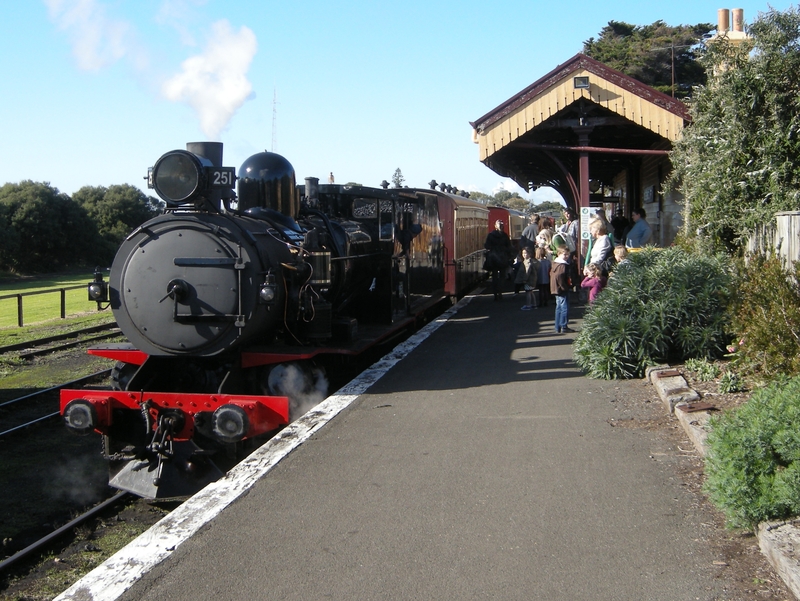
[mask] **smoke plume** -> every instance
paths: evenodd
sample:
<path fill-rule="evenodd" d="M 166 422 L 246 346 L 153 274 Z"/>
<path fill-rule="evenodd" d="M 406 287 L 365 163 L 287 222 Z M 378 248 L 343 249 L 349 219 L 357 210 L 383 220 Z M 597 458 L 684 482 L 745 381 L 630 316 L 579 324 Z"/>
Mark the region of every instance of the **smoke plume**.
<path fill-rule="evenodd" d="M 212 23 L 208 41 L 204 49 L 182 62 L 179 73 L 166 77 L 160 93 L 169 101 L 188 104 L 197 114 L 201 129 L 208 139 L 217 140 L 236 112 L 253 92 L 247 73 L 257 50 L 257 40 L 253 30 L 243 26 L 236 31 L 226 19 Z M 136 74 L 152 80 L 155 68 L 148 66 L 148 53 L 134 25 L 128 21 L 109 15 L 114 5 L 97 0 L 43 0 L 53 23 L 67 36 L 78 66 L 82 70 L 98 72 L 124 59 Z M 154 18 L 157 23 L 173 28 L 183 45 L 193 46 L 195 42 L 189 26 L 198 21 L 195 9 L 202 4 L 201 0 L 164 0 Z"/>
<path fill-rule="evenodd" d="M 95 0 L 44 0 L 50 17 L 60 30 L 65 31 L 71 43 L 74 56 L 80 69 L 91 71 L 97 71 L 114 63 L 130 53 L 131 27 L 124 21 L 114 19 L 108 16 L 104 7 Z"/>
<path fill-rule="evenodd" d="M 209 139 L 218 140 L 221 132 L 252 92 L 252 86 L 246 75 L 257 49 L 256 35 L 244 25 L 236 32 L 226 20 L 214 23 L 211 38 L 204 52 L 182 62 L 182 71 L 167 81 L 162 88 L 163 95 L 169 100 L 188 103 L 199 116 L 201 128 Z"/>

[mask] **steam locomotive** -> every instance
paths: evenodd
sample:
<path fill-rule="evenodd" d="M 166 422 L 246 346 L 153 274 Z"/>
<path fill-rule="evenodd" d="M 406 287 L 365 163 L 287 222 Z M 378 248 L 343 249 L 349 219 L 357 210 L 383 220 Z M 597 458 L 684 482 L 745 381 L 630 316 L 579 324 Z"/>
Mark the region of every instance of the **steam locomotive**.
<path fill-rule="evenodd" d="M 112 486 L 152 499 L 190 495 L 222 475 L 215 459 L 232 455 L 290 422 L 326 395 L 325 357 L 354 357 L 416 323 L 437 301 L 462 294 L 486 276 L 481 269 L 489 210 L 431 181 L 431 189 L 371 188 L 354 185 L 320 185 L 317 178 L 306 178 L 304 186 L 296 186 L 294 168 L 280 155 L 264 151 L 248 158 L 238 170 L 223 166 L 221 143 L 201 142 L 162 155 L 148 171 L 148 183 L 166 204 L 165 212 L 136 228 L 119 247 L 106 281 L 100 268 L 88 288 L 89 299 L 111 310 L 128 343 L 92 347 L 88 353 L 114 360 L 110 388 L 61 391 L 61 411 L 67 427 L 78 434 L 101 433 Z"/>

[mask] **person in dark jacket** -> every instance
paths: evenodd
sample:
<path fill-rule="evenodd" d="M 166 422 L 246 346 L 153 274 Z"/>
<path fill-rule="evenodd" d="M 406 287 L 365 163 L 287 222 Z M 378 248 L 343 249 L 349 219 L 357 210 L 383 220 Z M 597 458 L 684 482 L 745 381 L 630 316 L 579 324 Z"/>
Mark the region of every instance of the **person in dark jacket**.
<path fill-rule="evenodd" d="M 569 293 L 571 288 L 569 274 L 570 265 L 569 260 L 570 250 L 565 246 L 561 246 L 558 250 L 557 257 L 554 261 L 550 275 L 551 294 L 556 298 L 555 321 L 555 327 L 556 333 L 569 332 L 573 331 L 568 326 Z"/>
<path fill-rule="evenodd" d="M 504 231 L 504 222 L 498 219 L 495 223 L 495 229 L 488 234 L 484 245 L 487 253 L 484 269 L 491 272 L 492 286 L 495 301 L 502 300 L 502 295 L 500 291 L 500 281 L 508 267 L 514 252 L 509 236 Z"/>
<path fill-rule="evenodd" d="M 526 304 L 521 307 L 522 310 L 530 310 L 538 307 L 538 299 L 535 293 L 537 291 L 538 283 L 539 262 L 534 257 L 534 252 L 532 248 L 524 247 L 521 252 L 522 258 L 518 272 L 515 278 L 515 287 L 518 285 L 524 287 L 526 294 Z"/>
<path fill-rule="evenodd" d="M 615 243 L 624 245 L 627 233 L 630 228 L 630 224 L 628 220 L 624 215 L 623 210 L 618 210 L 610 223 Z"/>

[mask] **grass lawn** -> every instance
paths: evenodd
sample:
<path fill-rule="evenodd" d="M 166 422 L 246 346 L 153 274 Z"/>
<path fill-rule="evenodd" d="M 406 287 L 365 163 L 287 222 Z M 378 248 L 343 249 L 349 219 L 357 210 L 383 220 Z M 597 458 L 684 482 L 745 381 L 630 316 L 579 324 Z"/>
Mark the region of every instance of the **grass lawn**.
<path fill-rule="evenodd" d="M 46 290 L 56 290 L 52 292 L 23 297 L 23 327 L 17 327 L 17 297 L 0 300 L 0 346 L 13 344 L 114 321 L 110 308 L 99 313 L 96 303 L 88 301 L 86 285 L 95 278 L 91 271 L 81 273 L 55 274 L 33 277 L 0 277 L 0 297 Z M 65 291 L 65 305 L 66 319 L 60 319 L 61 296 L 58 289 L 81 285 L 81 288 Z"/>
<path fill-rule="evenodd" d="M 81 286 L 81 288 L 65 291 L 65 316 L 72 316 L 97 312 L 96 303 L 88 301 L 86 285 L 95 278 L 92 272 L 73 273 L 66 274 L 55 274 L 36 277 L 8 277 L 0 278 L 0 329 L 11 328 L 18 328 L 18 300 L 16 296 L 9 298 L 2 298 L 10 295 L 27 294 L 34 292 L 51 291 L 22 297 L 23 317 L 24 326 L 39 324 L 53 320 L 61 321 L 61 296 L 60 289 Z"/>

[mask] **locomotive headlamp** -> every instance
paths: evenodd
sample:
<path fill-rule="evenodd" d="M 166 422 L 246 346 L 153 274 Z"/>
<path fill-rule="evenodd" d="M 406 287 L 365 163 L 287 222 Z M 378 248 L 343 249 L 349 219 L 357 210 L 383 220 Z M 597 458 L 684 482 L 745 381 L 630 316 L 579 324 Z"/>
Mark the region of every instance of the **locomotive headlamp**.
<path fill-rule="evenodd" d="M 228 167 L 215 167 L 209 159 L 185 150 L 174 150 L 161 156 L 154 166 L 148 170 L 148 187 L 155 189 L 156 193 L 166 202 L 168 207 L 176 207 L 192 203 L 199 198 L 208 194 L 211 189 L 232 189 L 235 183 L 235 169 Z"/>
<path fill-rule="evenodd" d="M 210 162 L 187 151 L 177 150 L 163 155 L 156 163 L 149 175 L 149 182 L 155 190 L 157 194 L 171 206 L 179 205 L 192 200 L 194 196 L 206 189 L 205 167 L 210 166 Z"/>
<path fill-rule="evenodd" d="M 97 267 L 94 274 L 95 280 L 87 285 L 88 301 L 93 301 L 98 303 L 108 302 L 108 284 L 103 279 L 102 273 Z"/>
<path fill-rule="evenodd" d="M 259 298 L 264 302 L 271 302 L 275 300 L 276 292 L 273 286 L 267 284 L 263 284 L 261 288 L 259 294 Z"/>
<path fill-rule="evenodd" d="M 94 430 L 98 422 L 97 414 L 93 405 L 87 401 L 82 399 L 78 399 L 70 402 L 64 409 L 63 414 L 66 426 L 73 432 L 80 435 L 84 435 L 88 434 Z"/>
<path fill-rule="evenodd" d="M 274 274 L 268 274 L 264 282 L 259 289 L 259 298 L 262 303 L 271 303 L 276 299 L 277 293 L 276 280 Z"/>
<path fill-rule="evenodd" d="M 88 300 L 92 301 L 103 302 L 107 301 L 107 284 L 104 282 L 93 282 L 88 285 Z"/>
<path fill-rule="evenodd" d="M 230 443 L 238 442 L 244 438 L 250 428 L 250 424 L 248 416 L 242 408 L 236 405 L 230 404 L 225 404 L 214 411 L 212 418 L 212 430 L 214 435 L 223 442 Z"/>

